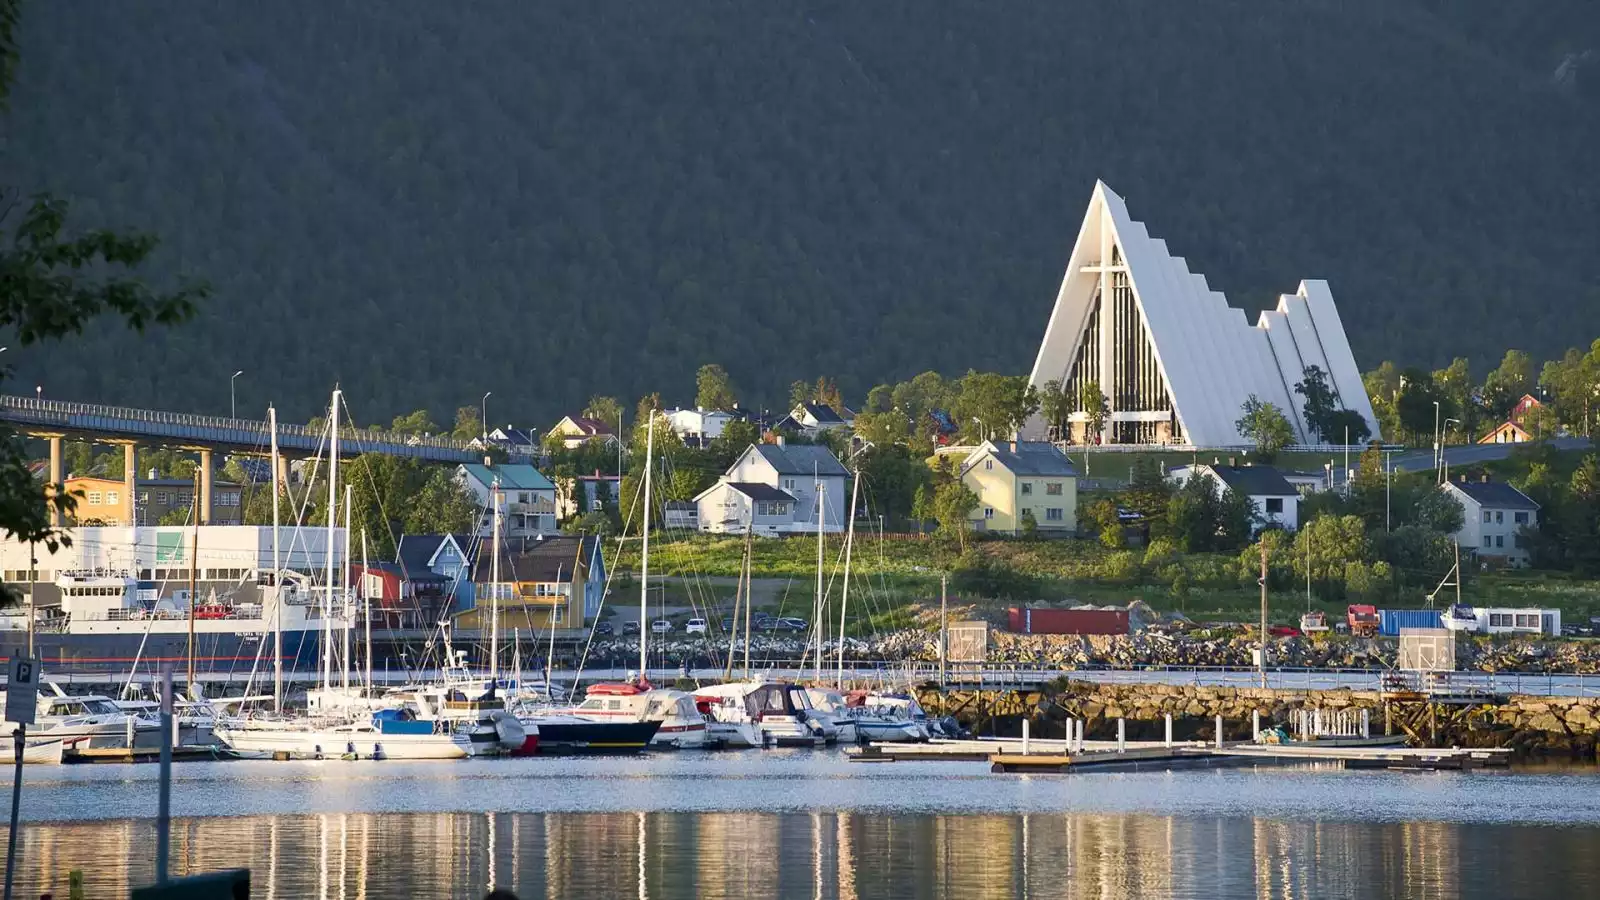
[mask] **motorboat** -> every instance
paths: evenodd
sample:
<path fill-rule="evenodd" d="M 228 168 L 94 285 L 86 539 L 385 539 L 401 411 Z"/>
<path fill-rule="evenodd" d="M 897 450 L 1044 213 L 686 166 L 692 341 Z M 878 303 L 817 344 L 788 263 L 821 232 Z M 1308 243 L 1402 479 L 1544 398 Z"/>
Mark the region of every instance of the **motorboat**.
<path fill-rule="evenodd" d="M 695 705 L 706 721 L 708 746 L 736 749 L 765 747 L 768 742 L 767 736 L 756 717 L 750 714 L 740 697 L 718 697 L 696 694 L 694 698 Z"/>
<path fill-rule="evenodd" d="M 499 751 L 498 746 L 487 752 L 490 741 L 480 739 L 473 729 L 456 728 L 449 720 L 421 721 L 408 710 L 383 710 L 362 721 L 321 725 L 305 722 L 267 720 L 245 724 L 219 724 L 215 733 L 230 749 L 240 754 L 307 759 L 403 759 L 407 760 L 456 759 Z"/>
<path fill-rule="evenodd" d="M 707 719 L 696 706 L 693 696 L 683 691 L 653 688 L 643 680 L 639 682 L 603 683 L 590 686 L 583 703 L 568 709 L 558 709 L 553 712 L 606 722 L 630 722 L 655 721 L 661 723 L 649 745 L 654 748 L 699 749 L 707 745 Z"/>
<path fill-rule="evenodd" d="M 836 691 L 818 687 L 808 687 L 806 691 L 807 698 L 817 716 L 827 716 L 837 733 L 836 740 L 848 744 L 859 743 L 862 738 L 856 726 L 857 714 L 851 711 L 844 696 Z"/>
<path fill-rule="evenodd" d="M 100 695 L 69 696 L 52 681 L 49 693 L 42 693 L 37 699 L 34 723 L 28 726 L 25 761 L 56 762 L 66 750 L 87 749 L 118 749 L 158 747 L 161 738 L 159 723 L 122 710 L 111 698 Z M 3 728 L 9 734 L 15 726 L 8 722 Z"/>
<path fill-rule="evenodd" d="M 757 723 L 770 744 L 798 746 L 818 746 L 838 739 L 838 730 L 829 717 L 814 710 L 804 688 L 790 683 L 752 681 L 730 683 L 701 688 L 696 693 L 696 697 L 733 702 L 713 703 L 710 708 L 716 716 L 734 712 L 727 707 L 742 706 L 742 712 L 734 715 Z"/>
<path fill-rule="evenodd" d="M 492 683 L 481 686 L 447 682 L 439 685 L 430 684 L 409 686 L 392 690 L 386 695 L 391 703 L 408 712 L 418 721 L 444 723 L 451 732 L 466 735 L 471 756 L 500 755 L 522 750 L 532 740 L 534 747 L 538 744 L 540 733 L 507 709 L 504 700 Z"/>
<path fill-rule="evenodd" d="M 1441 624 L 1447 630 L 1459 632 L 1477 632 L 1482 628 L 1477 611 L 1474 607 L 1462 604 L 1454 604 L 1441 614 Z"/>

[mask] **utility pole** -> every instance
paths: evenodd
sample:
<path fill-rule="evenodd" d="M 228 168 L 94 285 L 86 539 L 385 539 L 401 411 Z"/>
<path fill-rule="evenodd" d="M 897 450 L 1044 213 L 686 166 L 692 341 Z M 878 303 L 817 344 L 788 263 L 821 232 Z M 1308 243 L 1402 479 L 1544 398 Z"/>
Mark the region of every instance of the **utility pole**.
<path fill-rule="evenodd" d="M 1260 655 L 1258 661 L 1260 685 L 1264 690 L 1267 686 L 1266 662 L 1267 658 L 1268 624 L 1268 554 L 1266 542 L 1260 540 L 1261 552 L 1260 585 L 1261 590 L 1260 629 Z"/>
<path fill-rule="evenodd" d="M 187 679 L 186 688 L 193 695 L 195 680 L 195 617 L 196 591 L 201 475 L 198 466 L 194 473 L 191 519 L 193 523 L 188 585 L 189 596 L 188 615 L 187 658 Z M 170 740 L 169 734 L 164 740 Z"/>

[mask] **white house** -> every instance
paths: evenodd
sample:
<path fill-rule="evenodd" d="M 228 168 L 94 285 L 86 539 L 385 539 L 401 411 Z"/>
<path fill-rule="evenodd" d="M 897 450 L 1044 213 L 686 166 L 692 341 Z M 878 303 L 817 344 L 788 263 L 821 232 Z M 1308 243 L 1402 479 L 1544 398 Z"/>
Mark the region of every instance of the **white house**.
<path fill-rule="evenodd" d="M 504 539 L 556 534 L 556 486 L 534 467 L 526 464 L 506 464 L 492 465 L 486 464 L 463 464 L 457 468 L 457 480 L 474 495 L 483 514 L 477 531 L 482 536 L 487 537 L 493 534 L 491 495 L 497 484 L 500 491 L 501 534 Z"/>
<path fill-rule="evenodd" d="M 784 419 L 779 421 L 775 427 L 780 430 L 791 429 L 812 438 L 825 431 L 846 431 L 853 427 L 854 414 L 847 409 L 838 411 L 826 404 L 804 403 L 795 407 Z"/>
<path fill-rule="evenodd" d="M 1531 564 L 1530 554 L 1521 533 L 1524 528 L 1533 529 L 1538 527 L 1539 505 L 1511 485 L 1487 480 L 1470 481 L 1463 475 L 1460 480 L 1445 483 L 1442 489 L 1460 502 L 1464 512 L 1462 529 L 1455 536 L 1464 551 L 1475 552 L 1480 560 L 1499 562 L 1514 567 L 1525 567 Z"/>
<path fill-rule="evenodd" d="M 1248 498 L 1254 507 L 1258 526 L 1273 525 L 1292 531 L 1298 529 L 1298 509 L 1301 493 L 1279 470 L 1270 466 L 1247 464 L 1243 466 L 1210 464 L 1176 467 L 1168 473 L 1168 478 L 1181 486 L 1194 476 L 1209 475 L 1215 485 L 1216 494 L 1219 498 L 1229 489 Z"/>
<path fill-rule="evenodd" d="M 712 441 L 721 436 L 726 425 L 736 417 L 733 413 L 697 407 L 693 409 L 671 409 L 662 411 L 661 415 L 665 418 L 673 431 L 687 446 L 704 448 Z"/>
<path fill-rule="evenodd" d="M 1328 285 L 1323 280 L 1303 280 L 1295 293 L 1280 295 L 1276 308 L 1262 312 L 1254 325 L 1200 274 L 1191 272 L 1185 260 L 1132 218 L 1122 198 L 1097 181 L 1030 376 L 1035 388 L 1058 379 L 1074 397 L 1081 386 L 1095 382 L 1108 400 L 1109 410 L 1102 433 L 1086 435 L 1087 415 L 1073 414 L 1073 438 L 1082 442 L 1117 444 L 1185 444 L 1200 447 L 1242 446 L 1250 443 L 1234 426 L 1249 395 L 1274 404 L 1288 416 L 1297 442 L 1318 443 L 1320 437 L 1309 429 L 1293 389 L 1311 365 L 1323 370 L 1338 405 L 1360 415 L 1377 439 L 1380 431 Z M 1026 427 L 1026 438 L 1044 439 L 1049 426 L 1036 414 Z"/>
<path fill-rule="evenodd" d="M 818 527 L 818 503 L 820 498 L 824 532 L 843 532 L 847 514 L 846 469 L 826 447 L 781 443 L 751 445 L 730 467 L 717 483 L 695 498 L 700 531 L 716 533 L 742 533 L 750 521 L 759 534 L 815 533 Z M 760 485 L 774 491 L 757 490 Z"/>

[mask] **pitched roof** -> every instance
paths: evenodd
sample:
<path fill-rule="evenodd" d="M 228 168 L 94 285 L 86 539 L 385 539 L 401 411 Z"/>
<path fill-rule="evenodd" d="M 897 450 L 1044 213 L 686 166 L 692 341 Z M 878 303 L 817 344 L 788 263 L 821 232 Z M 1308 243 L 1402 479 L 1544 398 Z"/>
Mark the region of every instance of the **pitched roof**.
<path fill-rule="evenodd" d="M 402 535 L 396 551 L 396 561 L 407 578 L 414 581 L 442 580 L 442 576 L 437 575 L 430 569 L 429 564 L 447 538 L 453 538 L 456 544 L 468 558 L 469 564 L 474 553 L 474 545 L 471 537 L 464 534 L 434 534 L 430 535 Z"/>
<path fill-rule="evenodd" d="M 1247 496 L 1293 496 L 1299 493 L 1277 469 L 1271 466 L 1233 466 L 1209 465 L 1204 467 L 1209 470 L 1230 489 Z"/>
<path fill-rule="evenodd" d="M 756 502 L 781 503 L 795 503 L 797 499 L 783 490 L 767 485 L 759 483 L 735 482 L 723 482 L 725 486 L 741 493 Z"/>
<path fill-rule="evenodd" d="M 567 582 L 573 580 L 574 570 L 587 564 L 599 538 L 592 536 L 551 536 L 514 543 L 503 549 L 500 564 L 501 581 L 532 582 Z M 493 555 L 490 551 L 478 554 L 473 570 L 474 583 L 488 583 L 492 577 Z"/>
<path fill-rule="evenodd" d="M 523 445 L 532 445 L 537 443 L 531 431 L 516 428 L 509 425 L 503 428 L 497 428 L 489 435 L 492 441 Z"/>
<path fill-rule="evenodd" d="M 989 455 L 1016 476 L 1050 476 L 1073 477 L 1077 475 L 1075 468 L 1065 454 L 1053 444 L 1046 442 L 1030 442 L 1020 441 L 1015 443 L 1016 450 L 1012 450 L 1010 443 L 990 443 L 973 456 Z"/>
<path fill-rule="evenodd" d="M 522 491 L 543 490 L 554 490 L 554 484 L 534 467 L 527 464 L 498 464 L 491 467 L 476 463 L 468 463 L 461 466 L 473 479 L 486 486 L 492 486 L 497 478 L 503 490 L 518 490 Z"/>
<path fill-rule="evenodd" d="M 1481 507 L 1495 509 L 1537 510 L 1541 506 L 1511 485 L 1503 482 L 1465 481 L 1467 482 L 1453 481 L 1447 484 L 1469 497 Z"/>
<path fill-rule="evenodd" d="M 845 420 L 828 404 L 804 403 L 799 406 L 814 420 L 821 426 L 846 424 Z"/>
<path fill-rule="evenodd" d="M 565 419 L 571 422 L 586 434 L 594 436 L 614 435 L 614 429 L 606 422 L 598 419 L 581 416 L 569 416 Z"/>
<path fill-rule="evenodd" d="M 810 475 L 815 471 L 818 475 L 847 476 L 849 472 L 827 447 L 813 445 L 795 445 L 759 444 L 752 447 L 781 475 Z"/>

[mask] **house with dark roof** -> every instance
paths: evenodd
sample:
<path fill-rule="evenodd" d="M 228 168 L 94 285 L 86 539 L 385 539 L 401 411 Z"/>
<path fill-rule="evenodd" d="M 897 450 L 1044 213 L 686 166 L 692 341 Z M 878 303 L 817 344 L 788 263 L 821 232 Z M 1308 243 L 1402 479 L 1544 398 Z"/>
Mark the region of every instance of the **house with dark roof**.
<path fill-rule="evenodd" d="M 667 409 L 659 412 L 674 433 L 689 447 L 704 448 L 721 435 L 727 424 L 735 419 L 734 412 L 696 407 Z"/>
<path fill-rule="evenodd" d="M 531 429 L 520 429 L 508 424 L 503 427 L 497 427 L 487 434 L 489 445 L 500 447 L 512 453 L 532 454 L 540 450 L 537 434 Z"/>
<path fill-rule="evenodd" d="M 823 532 L 843 532 L 847 513 L 846 482 L 849 472 L 827 447 L 816 445 L 793 445 L 781 439 L 776 444 L 753 444 L 735 460 L 718 482 L 696 497 L 699 531 L 715 533 L 743 533 L 747 528 L 761 534 L 817 533 L 820 524 Z"/>
<path fill-rule="evenodd" d="M 1474 481 L 1462 474 L 1457 480 L 1447 482 L 1440 488 L 1461 503 L 1463 510 L 1463 526 L 1455 536 L 1462 550 L 1476 554 L 1479 559 L 1513 567 L 1524 567 L 1532 564 L 1525 533 L 1538 527 L 1540 505 L 1510 484 L 1492 481 L 1485 475 Z"/>
<path fill-rule="evenodd" d="M 843 432 L 853 427 L 854 414 L 847 410 L 839 411 L 826 404 L 803 403 L 798 405 L 783 419 L 776 424 L 775 430 L 789 430 L 813 438 L 825 431 Z"/>
<path fill-rule="evenodd" d="M 960 469 L 962 481 L 979 497 L 979 503 L 969 516 L 973 530 L 1016 535 L 1032 531 L 1042 534 L 1069 535 L 1077 529 L 1077 471 L 1062 451 L 1052 443 L 1019 441 L 1000 442 L 986 441 L 964 459 Z"/>
<path fill-rule="evenodd" d="M 531 464 L 492 464 L 487 462 L 462 464 L 457 469 L 457 481 L 473 494 L 481 511 L 478 532 L 483 537 L 491 536 L 494 528 L 492 497 L 497 495 L 501 519 L 500 526 L 502 538 L 516 538 L 557 533 L 555 485 Z"/>
<path fill-rule="evenodd" d="M 584 416 L 569 415 L 564 417 L 551 428 L 547 435 L 559 435 L 567 449 L 574 449 L 591 440 L 599 441 L 613 447 L 620 441 L 616 432 L 618 423 L 608 422 Z"/>
<path fill-rule="evenodd" d="M 1299 529 L 1298 507 L 1302 492 L 1279 470 L 1269 465 L 1223 465 L 1215 463 L 1176 467 L 1168 473 L 1168 478 L 1180 486 L 1201 475 L 1209 476 L 1213 481 L 1218 498 L 1230 490 L 1249 499 L 1255 510 L 1256 530 L 1271 525 L 1292 531 Z"/>
<path fill-rule="evenodd" d="M 491 625 L 491 603 L 499 603 L 499 625 L 503 633 L 517 628 L 527 631 L 552 628 L 578 628 L 597 615 L 605 587 L 606 571 L 600 540 L 594 536 L 554 536 L 503 543 L 497 581 L 492 550 L 486 544 L 476 556 L 471 573 L 476 601 L 474 608 L 456 618 L 456 628 L 487 630 Z"/>
<path fill-rule="evenodd" d="M 470 534 L 433 534 L 429 535 L 403 535 L 397 547 L 395 564 L 403 581 L 399 595 L 417 610 L 418 627 L 429 627 L 448 615 L 469 610 L 474 606 L 474 587 L 469 576 L 471 566 L 481 542 Z"/>

